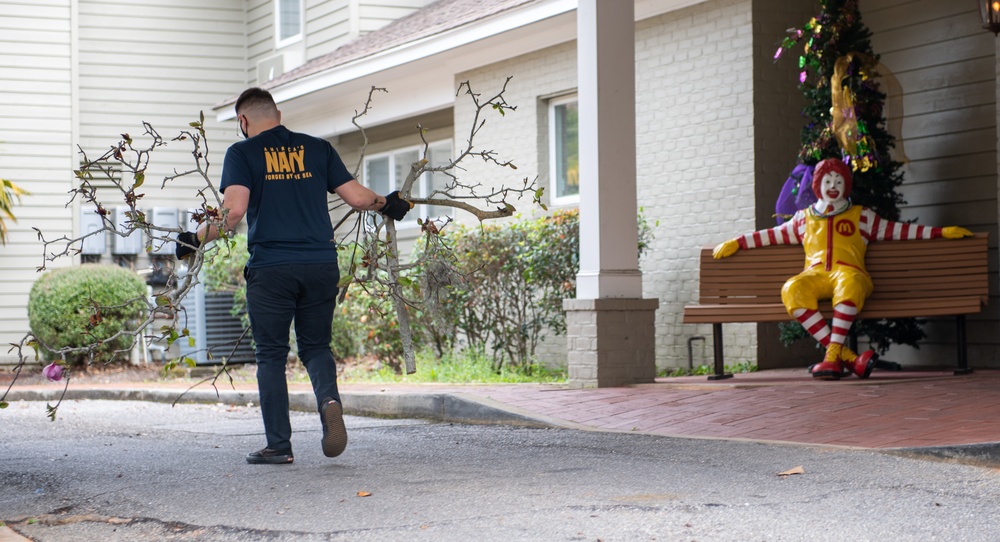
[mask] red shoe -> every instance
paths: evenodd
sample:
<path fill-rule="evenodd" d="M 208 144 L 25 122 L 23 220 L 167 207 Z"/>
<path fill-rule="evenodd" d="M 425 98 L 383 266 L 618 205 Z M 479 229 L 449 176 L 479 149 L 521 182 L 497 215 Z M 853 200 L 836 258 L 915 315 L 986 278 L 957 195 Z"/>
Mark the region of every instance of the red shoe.
<path fill-rule="evenodd" d="M 878 356 L 876 352 L 872 350 L 867 350 L 856 357 L 856 359 L 852 362 L 844 362 L 852 371 L 856 375 L 861 379 L 865 379 L 869 378 L 875 366 L 878 359 Z"/>
<path fill-rule="evenodd" d="M 824 361 L 810 367 L 810 372 L 814 378 L 826 380 L 839 380 L 842 375 L 842 366 L 840 362 L 832 362 Z"/>

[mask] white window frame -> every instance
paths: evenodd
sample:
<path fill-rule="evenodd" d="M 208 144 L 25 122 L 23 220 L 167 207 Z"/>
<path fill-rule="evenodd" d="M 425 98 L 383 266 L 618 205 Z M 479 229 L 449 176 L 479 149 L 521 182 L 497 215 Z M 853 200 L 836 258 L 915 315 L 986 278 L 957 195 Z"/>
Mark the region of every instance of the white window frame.
<path fill-rule="evenodd" d="M 399 190 L 406 178 L 399 179 L 395 178 L 396 172 L 396 156 L 405 153 L 416 151 L 418 158 L 423 156 L 424 149 L 423 145 L 412 146 L 395 148 L 391 150 L 364 156 L 363 164 L 363 184 L 367 187 L 372 188 L 369 175 L 369 165 L 371 161 L 388 158 L 389 187 L 387 191 Z M 426 198 L 430 196 L 431 188 L 431 172 L 424 172 L 418 181 L 414 183 L 412 194 L 416 197 Z M 397 223 L 398 228 L 413 228 L 417 227 L 416 219 L 421 216 L 417 213 L 410 212 L 404 220 Z M 449 156 L 453 154 L 453 145 L 450 139 L 429 142 L 428 150 L 443 147 L 447 149 Z M 410 164 L 405 164 L 405 170 L 408 174 Z"/>
<path fill-rule="evenodd" d="M 579 193 L 567 196 L 559 196 L 558 191 L 558 174 L 557 169 L 558 143 L 556 135 L 556 107 L 570 103 L 578 103 L 578 94 L 565 95 L 549 100 L 548 105 L 548 139 L 549 161 L 549 200 L 552 205 L 570 205 L 579 204 L 580 198 Z"/>
<path fill-rule="evenodd" d="M 274 0 L 274 25 L 275 48 L 279 49 L 301 41 L 304 36 L 305 20 L 305 9 L 304 0 Z M 283 1 L 297 1 L 299 4 L 299 32 L 292 36 L 282 39 L 281 36 L 281 30 L 282 20 L 281 9 Z"/>

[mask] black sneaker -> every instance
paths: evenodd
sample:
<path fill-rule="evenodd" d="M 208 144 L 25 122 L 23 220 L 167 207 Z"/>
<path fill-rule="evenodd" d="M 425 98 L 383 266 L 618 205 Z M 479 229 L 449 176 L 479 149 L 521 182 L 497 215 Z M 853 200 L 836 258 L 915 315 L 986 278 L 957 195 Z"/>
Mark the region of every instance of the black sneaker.
<path fill-rule="evenodd" d="M 249 453 L 246 457 L 247 464 L 291 464 L 294 460 L 291 449 L 283 450 L 276 450 L 266 448 Z"/>
<path fill-rule="evenodd" d="M 334 457 L 338 456 L 345 450 L 348 439 L 346 429 L 343 418 L 343 411 L 340 403 L 332 399 L 327 398 L 324 401 L 321 413 L 321 421 L 323 428 L 323 433 L 322 446 L 324 455 L 328 457 Z"/>

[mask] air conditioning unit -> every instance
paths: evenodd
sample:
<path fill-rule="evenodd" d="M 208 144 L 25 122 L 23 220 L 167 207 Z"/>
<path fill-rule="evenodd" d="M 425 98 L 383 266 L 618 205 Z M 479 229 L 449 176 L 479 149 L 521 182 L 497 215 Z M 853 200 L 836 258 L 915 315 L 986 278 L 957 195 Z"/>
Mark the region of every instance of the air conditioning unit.
<path fill-rule="evenodd" d="M 102 218 L 96 211 L 95 207 L 80 207 L 80 236 L 94 232 L 98 233 L 83 240 L 81 251 L 81 255 L 104 255 L 106 248 L 106 231 L 100 231 L 104 226 Z"/>
<path fill-rule="evenodd" d="M 164 207 L 154 207 L 151 211 L 150 221 L 152 225 L 161 228 L 178 228 L 179 223 L 178 218 L 178 211 L 176 208 Z M 174 249 L 173 243 L 159 239 L 150 239 L 151 243 L 151 249 L 150 254 L 155 255 L 174 255 Z M 154 234 L 159 237 L 174 237 L 174 235 L 167 232 L 159 231 L 155 231 Z"/>
<path fill-rule="evenodd" d="M 234 296 L 230 293 L 218 292 L 207 292 L 200 282 L 189 292 L 182 305 L 185 309 L 187 319 L 185 324 L 183 312 L 178 315 L 180 327 L 186 326 L 194 339 L 193 345 L 185 338 L 178 341 L 181 356 L 193 359 L 197 365 L 220 364 L 225 357 L 229 364 L 255 363 L 255 358 L 249 332 L 237 346 L 237 342 L 243 333 L 243 329 L 240 317 L 230 315 Z"/>
<path fill-rule="evenodd" d="M 258 85 L 266 83 L 283 74 L 284 72 L 284 56 L 280 54 L 265 58 L 257 62 L 257 81 Z"/>
<path fill-rule="evenodd" d="M 141 229 L 136 229 L 126 236 L 115 235 L 112 252 L 115 255 L 139 255 L 143 250 L 143 237 Z M 113 222 L 118 229 L 124 230 L 128 229 L 129 219 L 126 214 L 131 209 L 127 206 L 116 206 L 113 211 Z"/>

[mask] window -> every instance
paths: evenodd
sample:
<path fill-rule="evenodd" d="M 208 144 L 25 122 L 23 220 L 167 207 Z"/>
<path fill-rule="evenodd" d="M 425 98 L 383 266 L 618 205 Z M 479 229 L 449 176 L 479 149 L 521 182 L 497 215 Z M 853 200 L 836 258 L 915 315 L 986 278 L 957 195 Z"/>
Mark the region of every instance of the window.
<path fill-rule="evenodd" d="M 375 192 L 381 195 L 400 189 L 408 174 L 412 164 L 421 158 L 423 146 L 416 146 L 374 155 L 364 158 L 364 183 Z M 424 174 L 414 185 L 411 193 L 416 197 L 445 197 L 433 192 L 445 190 L 451 177 L 443 173 L 429 172 Z M 451 141 L 441 141 L 429 145 L 427 158 L 431 167 L 446 166 L 451 160 Z M 415 209 L 407 217 L 403 224 L 415 224 L 417 217 L 434 219 L 451 215 L 451 208 L 444 206 L 423 206 Z"/>
<path fill-rule="evenodd" d="M 302 0 L 275 0 L 275 29 L 276 47 L 280 48 L 295 42 L 301 40 L 303 32 L 303 4 Z"/>
<path fill-rule="evenodd" d="M 549 141 L 551 193 L 551 201 L 555 204 L 567 204 L 579 202 L 579 164 L 578 141 L 578 106 L 576 95 L 552 100 L 549 105 Z"/>

